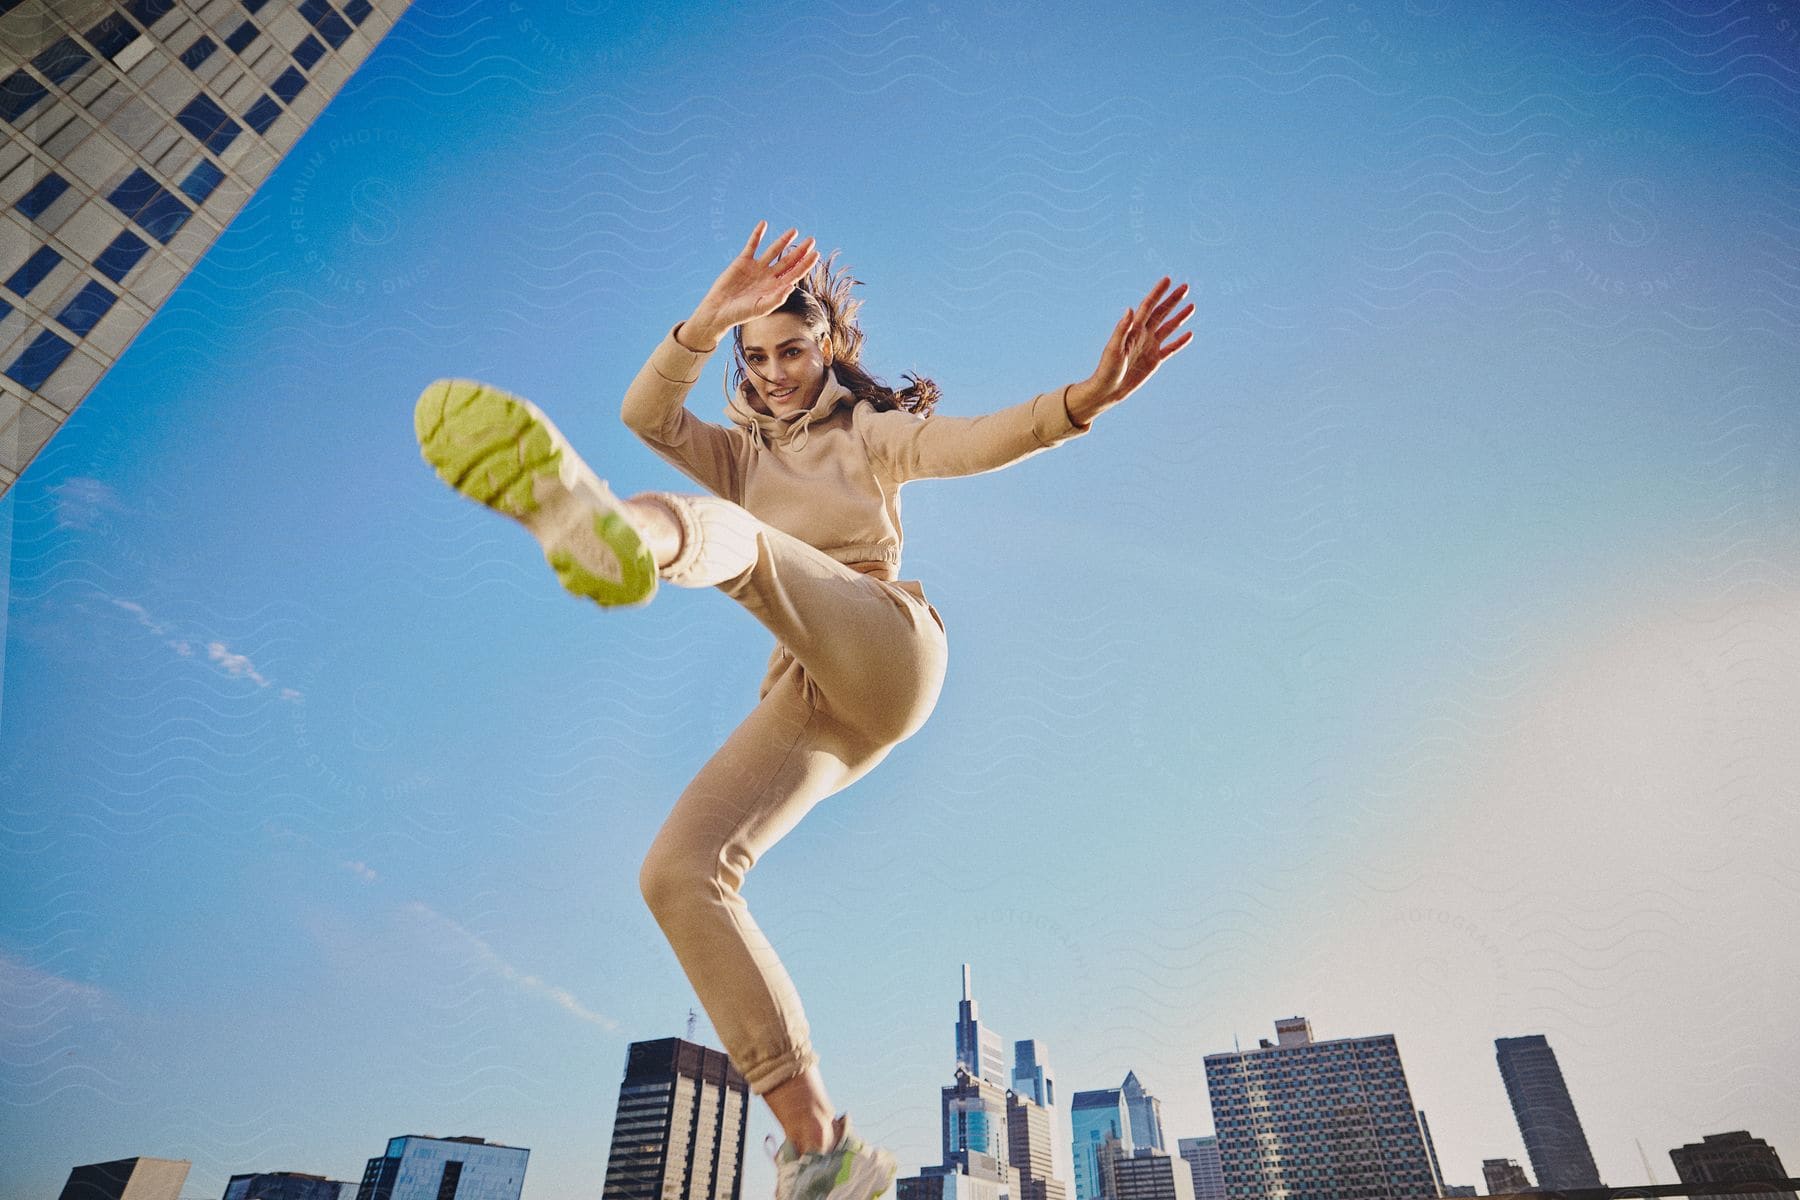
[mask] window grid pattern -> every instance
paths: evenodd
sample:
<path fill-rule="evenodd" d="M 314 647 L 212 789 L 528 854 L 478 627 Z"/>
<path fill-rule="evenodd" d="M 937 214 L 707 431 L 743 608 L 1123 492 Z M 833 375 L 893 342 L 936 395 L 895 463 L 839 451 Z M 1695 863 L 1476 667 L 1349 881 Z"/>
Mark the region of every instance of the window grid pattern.
<path fill-rule="evenodd" d="M 26 130 L 45 171 L 13 205 L 24 217 L 44 222 L 50 237 L 69 238 L 65 223 L 78 219 L 90 246 L 112 236 L 97 254 L 85 249 L 71 260 L 50 244 L 43 245 L 5 281 L 0 318 L 21 310 L 13 298 L 34 293 L 22 308 L 39 329 L 17 342 L 0 374 L 29 390 L 39 390 L 116 308 L 135 271 L 149 264 L 151 243 L 167 244 L 187 225 L 197 207 L 215 194 L 231 172 L 207 156 L 191 166 L 192 152 L 169 154 L 176 126 L 216 156 L 233 144 L 245 124 L 263 136 L 309 86 L 308 74 L 323 65 L 327 46 L 339 51 L 375 9 L 368 0 L 303 0 L 293 7 L 312 28 L 293 45 L 290 68 L 258 59 L 267 90 L 239 99 L 245 81 L 258 81 L 233 63 L 226 73 L 208 72 L 208 90 L 198 91 L 172 120 L 163 114 L 172 106 L 166 73 L 152 84 L 155 62 L 178 61 L 190 73 L 213 61 L 221 40 L 240 58 L 265 30 L 253 21 L 216 21 L 212 35 L 196 29 L 178 0 L 117 0 L 116 10 L 83 29 L 72 29 L 0 77 L 0 122 Z M 85 356 L 76 388 L 91 386 L 97 354 L 109 360 L 130 338 L 115 321 L 107 323 L 102 347 Z M 93 164 L 121 151 L 131 169 L 122 181 L 101 183 Z M 130 297 L 132 312 L 154 311 L 170 284 L 161 281 Z M 95 208 L 83 199 L 105 200 L 129 226 L 94 230 Z M 238 0 L 245 14 L 256 14 L 268 7 L 268 0 Z M 54 403 L 67 409 L 80 402 L 80 395 L 65 389 Z M 89 163 L 72 174 L 49 169 L 77 158 Z M 166 122 L 167 133 L 142 130 L 145 120 Z M 62 96 L 65 106 L 51 111 L 43 102 Z M 69 285 L 64 261 L 81 270 Z M 60 118 L 70 105 L 72 120 L 43 121 L 48 114 Z M 346 57 L 359 64 L 363 55 L 353 50 Z M 229 97 L 230 111 L 214 97 Z M 150 74 L 138 67 L 149 58 Z M 0 13 L 14 5 L 0 0 Z"/>

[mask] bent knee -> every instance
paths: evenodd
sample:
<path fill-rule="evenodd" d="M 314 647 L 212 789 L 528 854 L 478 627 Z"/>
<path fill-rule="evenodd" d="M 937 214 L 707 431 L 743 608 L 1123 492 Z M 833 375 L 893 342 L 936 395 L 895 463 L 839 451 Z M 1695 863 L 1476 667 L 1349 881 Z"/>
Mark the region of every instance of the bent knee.
<path fill-rule="evenodd" d="M 641 865 L 638 880 L 641 895 L 652 912 L 666 912 L 702 893 L 704 889 L 717 883 L 716 873 L 698 869 L 687 859 L 659 850 L 653 846 Z"/>
<path fill-rule="evenodd" d="M 695 903 L 713 903 L 736 895 L 743 876 L 739 870 L 726 865 L 731 856 L 710 848 L 691 847 L 684 849 L 677 844 L 659 840 L 653 843 L 641 865 L 638 879 L 640 892 L 652 913 L 667 913 Z"/>
<path fill-rule="evenodd" d="M 890 749 L 911 737 L 924 725 L 935 708 L 942 687 L 942 674 L 922 673 L 893 683 L 869 695 L 857 697 L 857 703 L 848 711 L 836 715 L 864 739 Z"/>

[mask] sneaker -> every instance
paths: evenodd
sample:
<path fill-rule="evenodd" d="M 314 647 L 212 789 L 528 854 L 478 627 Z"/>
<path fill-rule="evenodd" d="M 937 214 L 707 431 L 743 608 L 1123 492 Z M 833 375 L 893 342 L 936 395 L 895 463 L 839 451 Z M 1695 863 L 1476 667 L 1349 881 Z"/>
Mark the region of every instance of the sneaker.
<path fill-rule="evenodd" d="M 604 606 L 638 606 L 650 601 L 659 579 L 652 551 L 625 515 L 625 508 L 567 442 L 546 415 L 528 401 L 475 381 L 443 378 L 423 389 L 415 409 L 415 429 L 423 458 L 457 491 L 521 522 L 535 536 L 565 589 Z"/>
<path fill-rule="evenodd" d="M 838 1139 L 832 1148 L 816 1153 L 799 1154 L 790 1141 L 784 1141 L 773 1153 L 777 1173 L 776 1200 L 875 1200 L 887 1193 L 896 1173 L 895 1159 L 885 1150 L 871 1145 L 853 1133 L 849 1117 L 845 1114 L 837 1117 Z M 772 1145 L 772 1137 L 764 1145 Z"/>

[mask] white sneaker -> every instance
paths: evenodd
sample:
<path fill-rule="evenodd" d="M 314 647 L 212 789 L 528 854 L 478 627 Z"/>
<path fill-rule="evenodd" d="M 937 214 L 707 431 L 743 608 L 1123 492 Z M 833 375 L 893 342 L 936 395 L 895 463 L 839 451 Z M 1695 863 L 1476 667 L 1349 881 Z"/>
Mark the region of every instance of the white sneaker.
<path fill-rule="evenodd" d="M 896 1173 L 895 1159 L 887 1150 L 873 1146 L 854 1134 L 848 1114 L 841 1114 L 836 1121 L 838 1138 L 835 1144 L 822 1152 L 799 1154 L 788 1140 L 774 1154 L 777 1176 L 776 1200 L 875 1200 L 887 1193 Z"/>
<path fill-rule="evenodd" d="M 650 601 L 658 581 L 654 556 L 617 499 L 541 411 L 526 400 L 473 380 L 441 379 L 424 388 L 415 406 L 415 429 L 423 457 L 445 481 L 465 495 L 520 521 L 535 536 L 565 589 L 604 606 L 638 606 Z"/>

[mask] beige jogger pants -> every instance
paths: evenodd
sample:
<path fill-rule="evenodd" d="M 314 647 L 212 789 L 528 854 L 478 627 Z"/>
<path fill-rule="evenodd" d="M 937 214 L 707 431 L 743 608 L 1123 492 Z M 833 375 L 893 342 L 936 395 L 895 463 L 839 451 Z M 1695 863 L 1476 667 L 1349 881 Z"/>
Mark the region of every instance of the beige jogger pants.
<path fill-rule="evenodd" d="M 941 618 L 912 581 L 886 581 L 860 573 L 798 539 L 766 525 L 738 505 L 711 496 L 655 493 L 682 524 L 684 549 L 659 575 L 682 587 L 715 586 L 744 605 L 778 639 L 756 706 L 682 793 L 650 847 L 639 877 L 643 894 L 732 1060 L 759 1096 L 817 1063 L 800 999 L 778 956 L 749 913 L 739 888 L 761 854 L 793 828 L 813 805 L 855 782 L 923 724 L 938 699 L 948 652 Z"/>

